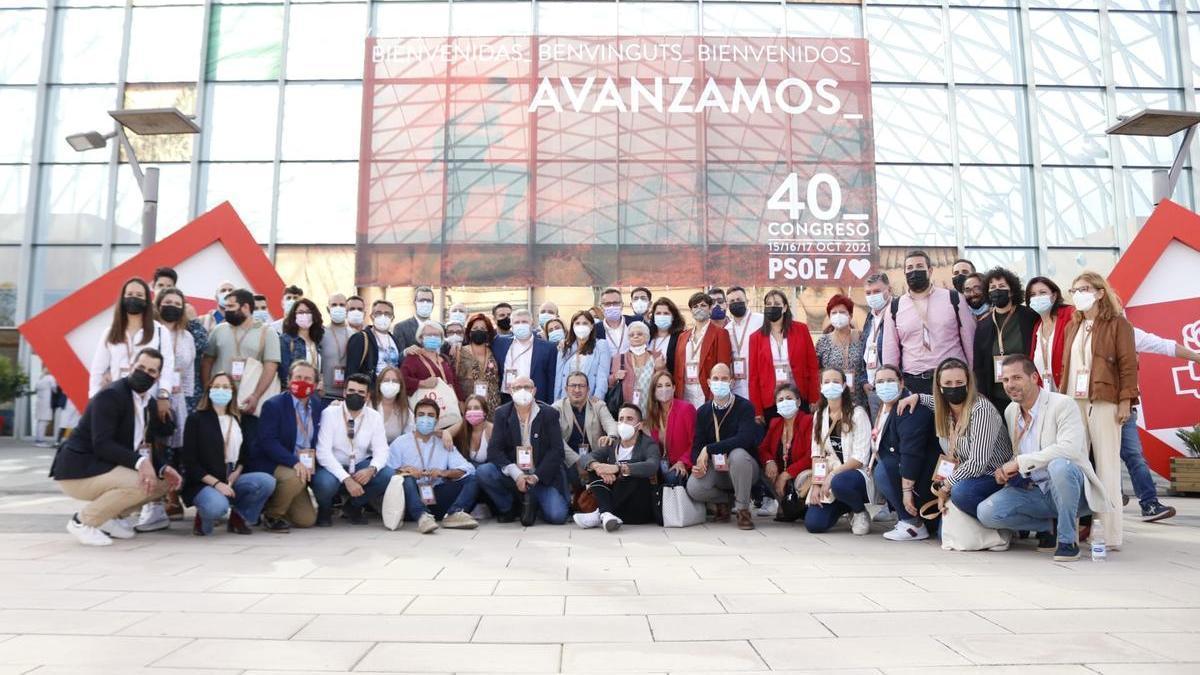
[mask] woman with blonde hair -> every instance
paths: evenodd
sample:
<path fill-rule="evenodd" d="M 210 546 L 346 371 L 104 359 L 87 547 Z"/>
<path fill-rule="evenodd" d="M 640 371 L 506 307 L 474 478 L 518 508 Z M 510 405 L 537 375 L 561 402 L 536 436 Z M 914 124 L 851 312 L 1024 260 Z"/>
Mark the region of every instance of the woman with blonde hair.
<path fill-rule="evenodd" d="M 1086 270 L 1075 278 L 1069 291 L 1076 310 L 1063 334 L 1063 364 L 1059 391 L 1074 398 L 1080 409 L 1092 450 L 1092 460 L 1099 478 L 1110 498 L 1121 493 L 1121 427 L 1129 418 L 1139 395 L 1137 376 L 1138 369 L 1133 327 L 1123 315 L 1119 299 L 1102 276 Z M 1102 519 L 1105 543 L 1109 549 L 1119 549 L 1123 543 L 1123 529 L 1120 511 Z"/>
<path fill-rule="evenodd" d="M 394 366 L 388 366 L 381 371 L 376 378 L 370 404 L 383 415 L 384 420 L 385 434 L 389 445 L 402 435 L 411 431 L 413 421 L 409 403 L 409 398 L 404 385 L 404 379 L 400 369 Z"/>

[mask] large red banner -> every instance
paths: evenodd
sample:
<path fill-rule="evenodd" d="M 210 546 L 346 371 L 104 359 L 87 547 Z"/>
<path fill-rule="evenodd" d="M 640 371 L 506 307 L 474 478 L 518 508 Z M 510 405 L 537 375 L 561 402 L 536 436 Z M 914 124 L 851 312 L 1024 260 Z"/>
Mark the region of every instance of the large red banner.
<path fill-rule="evenodd" d="M 865 40 L 695 37 L 537 37 L 369 38 L 366 46 L 356 281 L 359 285 L 592 286 L 614 283 L 685 286 L 717 281 L 765 285 L 849 285 L 858 283 L 879 261 L 867 47 Z"/>

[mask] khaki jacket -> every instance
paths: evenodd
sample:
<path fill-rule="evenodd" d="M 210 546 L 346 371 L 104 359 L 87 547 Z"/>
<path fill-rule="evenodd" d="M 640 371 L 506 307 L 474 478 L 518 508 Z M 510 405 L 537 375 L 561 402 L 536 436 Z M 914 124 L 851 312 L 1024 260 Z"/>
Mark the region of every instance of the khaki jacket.
<path fill-rule="evenodd" d="M 1093 327 L 1089 398 L 1093 401 L 1104 401 L 1116 404 L 1123 400 L 1130 400 L 1132 405 L 1137 405 L 1139 393 L 1137 378 L 1138 366 L 1132 325 L 1123 316 L 1110 320 L 1095 320 Z M 1058 389 L 1069 396 L 1074 390 L 1071 358 L 1072 346 L 1077 333 L 1082 330 L 1083 316 L 1077 312 L 1065 330 L 1062 346 L 1063 352 L 1063 367 Z"/>

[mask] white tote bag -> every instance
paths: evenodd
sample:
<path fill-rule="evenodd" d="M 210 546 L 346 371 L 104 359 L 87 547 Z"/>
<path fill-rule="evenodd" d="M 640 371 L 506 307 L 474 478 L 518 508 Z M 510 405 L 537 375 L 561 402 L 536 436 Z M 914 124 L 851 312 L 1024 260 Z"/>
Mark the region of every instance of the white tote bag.
<path fill-rule="evenodd" d="M 391 478 L 385 492 L 382 504 L 381 513 L 384 526 L 388 529 L 393 531 L 400 528 L 403 524 L 406 502 L 404 488 L 404 476 L 396 474 Z"/>
<path fill-rule="evenodd" d="M 943 550 L 967 551 L 994 550 L 1007 550 L 1009 543 L 1009 538 L 997 530 L 985 527 L 975 518 L 962 512 L 952 502 L 947 504 L 947 510 L 941 519 L 941 537 Z"/>
<path fill-rule="evenodd" d="M 440 411 L 436 429 L 443 430 L 455 425 L 462 421 L 462 416 L 457 395 L 453 387 L 448 384 L 441 362 L 435 366 L 423 355 L 418 355 L 429 370 L 441 374 L 433 388 L 419 388 L 409 396 L 410 410 L 414 412 L 417 402 L 424 399 L 431 399 L 438 404 Z"/>
<path fill-rule="evenodd" d="M 246 358 L 242 375 L 237 387 L 238 391 L 238 402 L 240 408 L 256 390 L 263 373 L 263 363 L 255 358 Z M 281 385 L 277 374 L 271 378 L 271 382 L 257 403 L 254 415 L 260 416 L 262 408 L 266 401 L 281 392 Z M 257 353 L 261 355 L 265 353 L 265 344 L 267 337 L 267 331 L 271 330 L 269 326 L 262 326 L 261 330 L 258 351 Z"/>
<path fill-rule="evenodd" d="M 664 487 L 662 493 L 662 500 L 663 522 L 664 527 L 687 527 L 704 523 L 706 515 L 705 505 L 695 502 L 688 494 L 685 487 L 677 486 L 675 487 Z"/>

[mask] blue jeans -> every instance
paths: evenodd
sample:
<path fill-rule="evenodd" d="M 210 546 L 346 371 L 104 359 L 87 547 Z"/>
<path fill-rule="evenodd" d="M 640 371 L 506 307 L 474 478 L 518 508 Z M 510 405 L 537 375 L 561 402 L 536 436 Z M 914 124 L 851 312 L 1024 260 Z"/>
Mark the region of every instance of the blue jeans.
<path fill-rule="evenodd" d="M 467 475 L 457 480 L 444 480 L 433 488 L 436 504 L 426 505 L 421 498 L 419 485 L 413 477 L 406 477 L 403 483 L 405 495 L 405 503 L 406 519 L 417 522 L 424 513 L 430 513 L 436 518 L 441 518 L 452 513 L 463 511 L 469 512 L 476 504 L 478 487 L 474 475 Z"/>
<path fill-rule="evenodd" d="M 495 464 L 487 463 L 479 466 L 476 475 L 479 484 L 500 513 L 513 513 L 515 501 L 520 495 L 513 480 L 502 473 Z M 563 524 L 567 519 L 568 505 L 560 490 L 539 483 L 532 488 L 530 492 L 544 520 L 550 524 Z"/>
<path fill-rule="evenodd" d="M 1064 458 L 1056 458 L 1050 462 L 1047 468 L 1050 475 L 1050 488 L 1046 493 L 1035 485 L 1025 488 L 1006 486 L 978 505 L 978 519 L 984 526 L 996 529 L 1027 530 L 1045 532 L 1052 530 L 1057 519 L 1057 539 L 1058 543 L 1077 544 L 1076 520 L 1080 514 L 1090 514 L 1084 490 L 1085 475 L 1075 464 Z"/>
<path fill-rule="evenodd" d="M 951 487 L 951 501 L 958 509 L 974 518 L 978 518 L 977 513 L 979 504 L 992 495 L 1000 490 L 1003 486 L 997 484 L 993 475 L 989 473 L 982 476 L 962 480 Z"/>
<path fill-rule="evenodd" d="M 670 464 L 665 460 L 660 460 L 660 470 L 664 486 L 670 487 L 685 486 L 689 475 L 688 473 L 679 474 L 670 469 Z"/>
<path fill-rule="evenodd" d="M 1137 413 L 1135 409 L 1121 429 L 1121 436 L 1120 457 L 1126 466 L 1128 470 L 1135 494 L 1143 508 L 1157 502 L 1157 490 L 1151 472 L 1145 459 L 1142 446 L 1138 432 Z"/>
<path fill-rule="evenodd" d="M 848 470 L 837 474 L 831 480 L 831 488 L 835 501 L 830 504 L 822 504 L 815 506 L 809 506 L 805 514 L 805 527 L 811 533 L 820 533 L 828 531 L 843 514 L 863 512 L 868 498 L 865 478 L 859 470 Z"/>
<path fill-rule="evenodd" d="M 236 496 L 232 501 L 232 506 L 247 523 L 252 524 L 258 520 L 263 507 L 274 491 L 276 482 L 272 475 L 261 472 L 243 473 L 232 485 Z M 210 534 L 213 529 L 214 521 L 223 516 L 231 507 L 231 501 L 212 486 L 203 486 L 193 499 L 193 503 L 200 518 L 201 530 L 206 534 Z"/>
<path fill-rule="evenodd" d="M 319 510 L 328 512 L 332 507 L 332 502 L 335 495 L 346 490 L 344 484 L 333 474 L 323 467 L 319 467 L 312 478 L 312 488 Z M 359 497 L 350 499 L 347 503 L 353 508 L 361 508 L 365 506 L 373 499 L 378 499 L 382 497 L 394 472 L 385 469 L 379 472 L 364 486 L 364 494 Z M 355 472 L 370 467 L 371 459 L 367 458 L 358 463 L 355 467 Z"/>
<path fill-rule="evenodd" d="M 902 521 L 915 526 L 920 525 L 920 516 L 910 516 L 904 507 L 899 462 L 899 458 L 893 453 L 880 453 L 873 474 L 875 484 L 878 490 L 884 497 L 888 505 Z"/>

